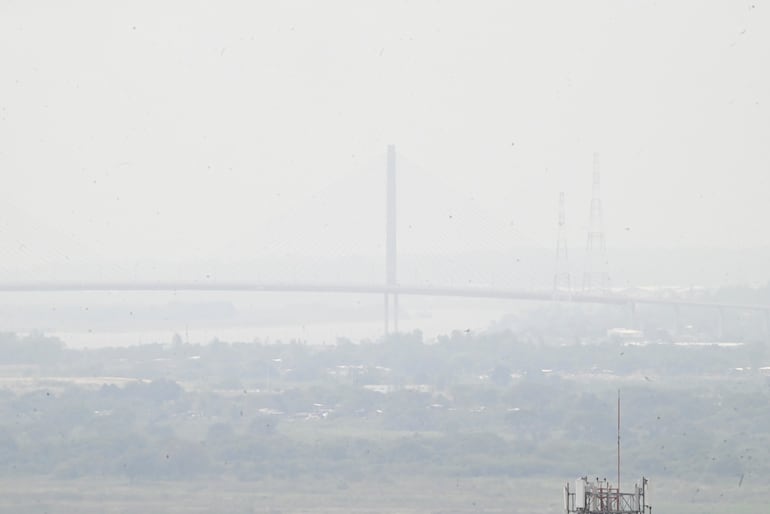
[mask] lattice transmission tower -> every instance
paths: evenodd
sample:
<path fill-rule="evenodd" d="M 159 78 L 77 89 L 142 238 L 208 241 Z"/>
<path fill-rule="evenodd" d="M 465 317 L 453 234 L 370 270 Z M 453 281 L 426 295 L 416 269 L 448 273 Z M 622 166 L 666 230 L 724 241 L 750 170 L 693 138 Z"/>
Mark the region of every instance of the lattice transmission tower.
<path fill-rule="evenodd" d="M 587 291 L 607 291 L 610 287 L 609 264 L 606 249 L 605 237 L 600 189 L 600 178 L 598 154 L 594 153 L 593 160 L 593 174 L 590 219 L 586 251 L 586 264 L 583 276 L 582 290 Z"/>
<path fill-rule="evenodd" d="M 569 266 L 566 226 L 565 203 L 565 192 L 559 192 L 557 240 L 555 270 L 553 284 L 553 292 L 555 297 L 570 297 L 572 290 L 571 278 Z"/>

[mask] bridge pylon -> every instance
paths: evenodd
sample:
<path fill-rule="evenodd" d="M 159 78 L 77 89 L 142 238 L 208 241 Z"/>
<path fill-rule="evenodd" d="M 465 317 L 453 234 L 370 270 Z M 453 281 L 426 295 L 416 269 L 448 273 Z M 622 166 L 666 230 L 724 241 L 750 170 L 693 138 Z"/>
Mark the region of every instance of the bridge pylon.
<path fill-rule="evenodd" d="M 386 167 L 386 271 L 385 282 L 388 287 L 397 287 L 397 214 L 396 191 L 396 154 L 395 145 L 390 144 L 387 146 Z M 398 292 L 391 293 L 387 292 L 384 295 L 384 330 L 386 337 L 389 333 L 391 318 L 392 318 L 394 332 L 398 332 Z M 391 299 L 392 301 L 392 313 L 391 310 Z"/>

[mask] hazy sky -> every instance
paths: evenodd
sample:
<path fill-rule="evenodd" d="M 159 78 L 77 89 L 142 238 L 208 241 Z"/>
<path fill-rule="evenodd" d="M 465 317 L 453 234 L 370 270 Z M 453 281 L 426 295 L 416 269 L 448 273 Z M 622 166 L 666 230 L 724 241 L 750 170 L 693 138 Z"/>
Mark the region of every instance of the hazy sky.
<path fill-rule="evenodd" d="M 607 241 L 610 247 L 770 247 L 768 194 L 770 187 L 770 3 L 761 1 L 605 2 L 188 2 L 19 2 L 0 1 L 0 173 L 4 200 L 0 204 L 0 273 L 12 279 L 15 267 L 91 261 L 258 259 L 264 256 L 382 254 L 384 247 L 385 146 L 394 142 L 399 153 L 399 249 L 404 253 L 459 252 L 478 249 L 502 252 L 515 245 L 554 247 L 557 192 L 565 190 L 571 243 L 582 248 L 588 223 L 592 152 L 600 155 Z"/>

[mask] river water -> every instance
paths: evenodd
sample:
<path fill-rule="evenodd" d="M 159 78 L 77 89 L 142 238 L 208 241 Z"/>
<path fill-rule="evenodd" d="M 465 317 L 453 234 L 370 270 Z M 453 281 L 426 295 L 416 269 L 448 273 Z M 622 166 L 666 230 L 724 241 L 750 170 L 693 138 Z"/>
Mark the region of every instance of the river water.
<path fill-rule="evenodd" d="M 217 340 L 227 342 L 280 342 L 299 341 L 309 344 L 335 344 L 340 338 L 356 341 L 381 339 L 384 333 L 384 305 L 382 296 L 375 295 L 230 293 L 125 293 L 117 294 L 103 293 L 65 294 L 6 295 L 0 298 L 0 331 L 25 333 L 36 330 L 59 338 L 70 348 L 93 348 L 170 342 L 176 338 L 192 343 L 204 344 Z M 421 331 L 425 340 L 429 341 L 455 330 L 475 332 L 484 331 L 521 304 L 516 302 L 495 300 L 409 297 L 401 296 L 399 304 L 399 332 Z"/>

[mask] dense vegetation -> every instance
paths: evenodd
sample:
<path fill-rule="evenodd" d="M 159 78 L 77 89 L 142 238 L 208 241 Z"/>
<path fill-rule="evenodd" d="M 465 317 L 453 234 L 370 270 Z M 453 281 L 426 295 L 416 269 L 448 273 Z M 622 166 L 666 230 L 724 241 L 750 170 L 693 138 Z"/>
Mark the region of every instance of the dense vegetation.
<path fill-rule="evenodd" d="M 180 342 L 98 350 L 73 350 L 44 335 L 0 336 L 3 388 L 0 392 L 0 472 L 9 477 L 45 475 L 66 478 L 104 476 L 138 479 L 182 479 L 229 476 L 236 479 L 332 477 L 345 483 L 388 476 L 507 477 L 610 475 L 614 470 L 616 391 L 621 389 L 624 400 L 624 467 L 627 474 L 661 477 L 709 477 L 741 482 L 770 473 L 769 383 L 763 368 L 770 363 L 764 344 L 716 345 L 637 344 L 606 338 L 587 344 L 556 346 L 509 332 L 481 335 L 458 332 L 427 345 L 418 333 L 397 335 L 385 341 L 355 344 L 348 341 L 325 347 L 300 344 L 221 343 L 191 345 Z"/>

